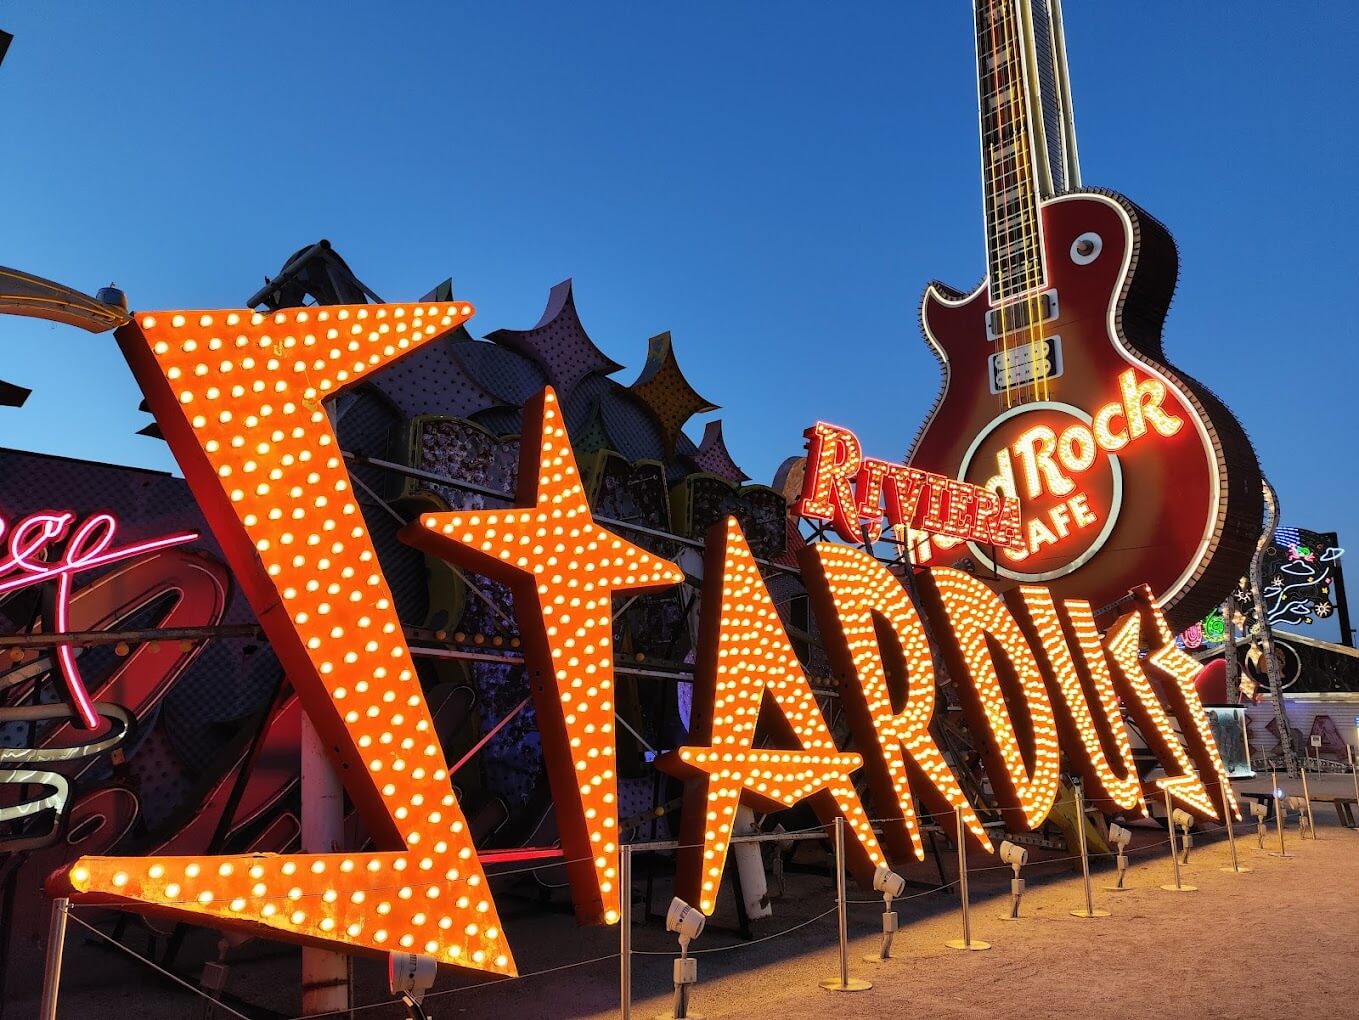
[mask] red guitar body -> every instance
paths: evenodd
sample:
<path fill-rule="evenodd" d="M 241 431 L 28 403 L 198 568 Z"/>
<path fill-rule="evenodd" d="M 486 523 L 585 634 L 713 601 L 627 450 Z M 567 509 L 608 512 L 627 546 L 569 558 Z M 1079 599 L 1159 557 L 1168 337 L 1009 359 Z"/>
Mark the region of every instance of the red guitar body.
<path fill-rule="evenodd" d="M 1040 221 L 1047 270 L 1046 289 L 1056 292 L 1056 314 L 1033 335 L 1024 330 L 1010 336 L 1009 347 L 1023 349 L 1028 339 L 1058 337 L 1057 368 L 1037 390 L 1032 384 L 995 392 L 993 358 L 1006 343 L 988 336 L 989 292 L 985 282 L 968 295 L 932 283 L 923 298 L 922 327 L 943 366 L 943 388 L 908 457 L 913 465 L 1019 496 L 1027 544 L 1024 553 L 932 541 L 932 563 L 970 561 L 977 574 L 1003 590 L 1025 583 L 1044 583 L 1060 596 L 1089 599 L 1097 611 L 1110 608 L 1136 586 L 1148 583 L 1178 630 L 1204 617 L 1244 573 L 1260 532 L 1263 504 L 1260 470 L 1253 450 L 1236 419 L 1209 390 L 1164 362 L 1160 332 L 1175 285 L 1178 264 L 1174 242 L 1163 227 L 1121 196 L 1085 190 L 1041 202 Z"/>

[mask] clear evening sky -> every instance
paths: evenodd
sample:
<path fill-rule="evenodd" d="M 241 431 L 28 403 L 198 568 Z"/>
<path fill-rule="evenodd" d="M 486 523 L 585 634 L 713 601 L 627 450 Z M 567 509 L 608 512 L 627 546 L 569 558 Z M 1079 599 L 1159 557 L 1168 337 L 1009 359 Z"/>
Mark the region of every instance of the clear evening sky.
<path fill-rule="evenodd" d="M 0 163 L 0 261 L 92 292 L 115 280 L 138 309 L 237 306 L 296 249 L 325 236 L 385 300 L 414 299 L 446 276 L 478 309 L 473 332 L 532 326 L 553 283 L 573 276 L 581 317 L 597 343 L 635 378 L 650 334 L 672 329 L 683 368 L 701 393 L 721 406 L 731 452 L 755 479 L 766 482 L 815 418 L 854 427 L 872 455 L 901 457 L 937 392 L 938 367 L 917 331 L 918 298 L 931 277 L 969 289 L 984 272 L 970 4 L 951 2 L 767 3 L 126 3 L 10 0 L 0 21 L 16 38 L 0 71 L 4 158 Z M 1242 419 L 1282 500 L 1285 523 L 1338 532 L 1359 550 L 1356 479 L 1356 156 L 1353 58 L 1359 43 L 1354 5 L 1274 0 L 1115 3 L 1068 0 L 1065 13 L 1084 182 L 1120 190 L 1168 225 L 1181 246 L 1181 280 L 1165 335 L 1169 358 L 1218 392 Z M 150 420 L 111 337 L 5 317 L 2 378 L 36 390 L 24 410 L 0 409 L 0 445 L 172 469 L 165 445 L 133 434 Z"/>

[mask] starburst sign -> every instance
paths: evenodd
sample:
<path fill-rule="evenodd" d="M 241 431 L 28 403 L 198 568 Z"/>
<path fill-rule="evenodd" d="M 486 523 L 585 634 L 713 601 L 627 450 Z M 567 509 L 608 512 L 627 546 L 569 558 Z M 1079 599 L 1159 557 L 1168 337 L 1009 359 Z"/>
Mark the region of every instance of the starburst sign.
<path fill-rule="evenodd" d="M 587 923 L 616 921 L 619 916 L 617 801 L 614 718 L 613 594 L 655 591 L 683 582 L 680 568 L 596 524 L 592 517 L 555 393 L 550 387 L 525 407 L 518 479 L 518 506 L 507 510 L 429 513 L 400 533 L 405 542 L 507 583 L 514 593 L 549 776 L 578 917 Z"/>
<path fill-rule="evenodd" d="M 162 312 L 140 315 L 117 332 L 119 343 L 196 498 L 373 839 L 382 852 L 208 857 L 80 858 L 53 889 L 81 899 L 140 905 L 216 926 L 261 927 L 295 939 L 335 941 L 374 951 L 407 950 L 475 969 L 512 975 L 515 968 L 463 814 L 460 810 L 395 608 L 321 401 L 458 326 L 472 314 L 465 303 L 297 308 L 265 315 L 246 310 Z"/>

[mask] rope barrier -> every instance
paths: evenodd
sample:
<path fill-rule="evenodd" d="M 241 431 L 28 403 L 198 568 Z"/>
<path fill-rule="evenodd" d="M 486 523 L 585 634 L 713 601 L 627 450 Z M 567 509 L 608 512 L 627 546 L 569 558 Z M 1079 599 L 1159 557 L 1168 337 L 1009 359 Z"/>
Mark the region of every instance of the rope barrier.
<path fill-rule="evenodd" d="M 708 948 L 688 951 L 690 956 L 741 950 L 794 932 L 826 917 L 836 912 L 837 907 L 833 906 L 827 910 L 815 916 L 786 929 L 757 939 L 728 946 Z M 632 950 L 632 956 L 658 956 L 671 957 L 675 956 L 674 951 L 654 951 Z"/>
<path fill-rule="evenodd" d="M 252 1020 L 233 1008 L 208 995 L 201 989 L 191 984 L 148 958 L 142 956 L 133 950 L 82 919 L 71 908 L 68 912 L 68 918 L 128 955 L 140 961 L 167 978 L 220 1008 L 240 1020 Z"/>
<path fill-rule="evenodd" d="M 78 916 L 73 907 L 68 915 L 74 922 L 174 983 L 239 1020 L 251 1020 L 248 1016 L 215 998 L 147 957 L 143 956 Z M 442 998 L 493 985 L 504 985 L 619 959 L 621 954 L 615 952 L 589 959 L 545 968 L 512 978 L 494 979 L 427 994 L 425 1000 Z M 839 908 L 833 907 L 789 927 L 753 940 L 732 945 L 690 950 L 690 955 L 709 955 L 739 951 L 793 934 L 834 914 Z M 382 1008 L 400 1007 L 400 1000 L 392 999 L 326 1012 L 297 1015 L 291 1020 L 318 1020 Z M 819 825 L 785 833 L 733 838 L 731 842 L 773 842 L 792 836 L 804 838 L 827 835 Z M 959 884 L 956 878 L 936 887 L 892 899 L 894 905 L 951 890 Z M 496 873 L 493 877 L 526 873 L 577 862 L 559 861 Z M 1126 855 L 1151 852 L 1171 843 L 1168 837 L 1125 851 Z M 632 950 L 630 956 L 674 957 L 674 951 Z M 1060 863 L 1079 859 L 1078 855 L 1036 861 L 1029 866 Z M 970 874 L 1009 869 L 1009 864 L 966 869 Z M 881 898 L 846 900 L 846 905 L 874 905 L 883 903 Z M 1227 829 L 1225 824 L 1210 824 L 1197 831 L 1204 833 Z M 694 849 L 704 844 L 675 844 L 668 849 Z"/>

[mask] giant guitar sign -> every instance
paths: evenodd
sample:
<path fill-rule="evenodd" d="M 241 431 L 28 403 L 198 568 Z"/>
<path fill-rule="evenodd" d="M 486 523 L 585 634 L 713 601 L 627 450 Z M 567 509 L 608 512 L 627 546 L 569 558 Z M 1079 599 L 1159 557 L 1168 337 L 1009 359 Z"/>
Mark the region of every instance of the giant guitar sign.
<path fill-rule="evenodd" d="M 1024 522 L 1022 548 L 1000 548 L 941 536 L 929 546 L 932 563 L 968 560 L 1000 587 L 1041 581 L 1060 594 L 1087 597 L 1099 608 L 1117 601 L 1133 585 L 1147 582 L 1177 627 L 1200 620 L 1244 573 L 1262 524 L 1261 477 L 1254 453 L 1235 418 L 1207 388 L 1163 362 L 1160 334 L 1178 272 L 1175 245 L 1164 228 L 1123 196 L 1080 188 L 1060 29 L 1046 4 L 1023 0 L 975 0 L 975 16 L 988 274 L 980 286 L 966 295 L 935 282 L 926 290 L 922 310 L 923 331 L 945 370 L 943 390 L 909 453 L 910 465 L 973 483 L 1019 501 Z"/>

